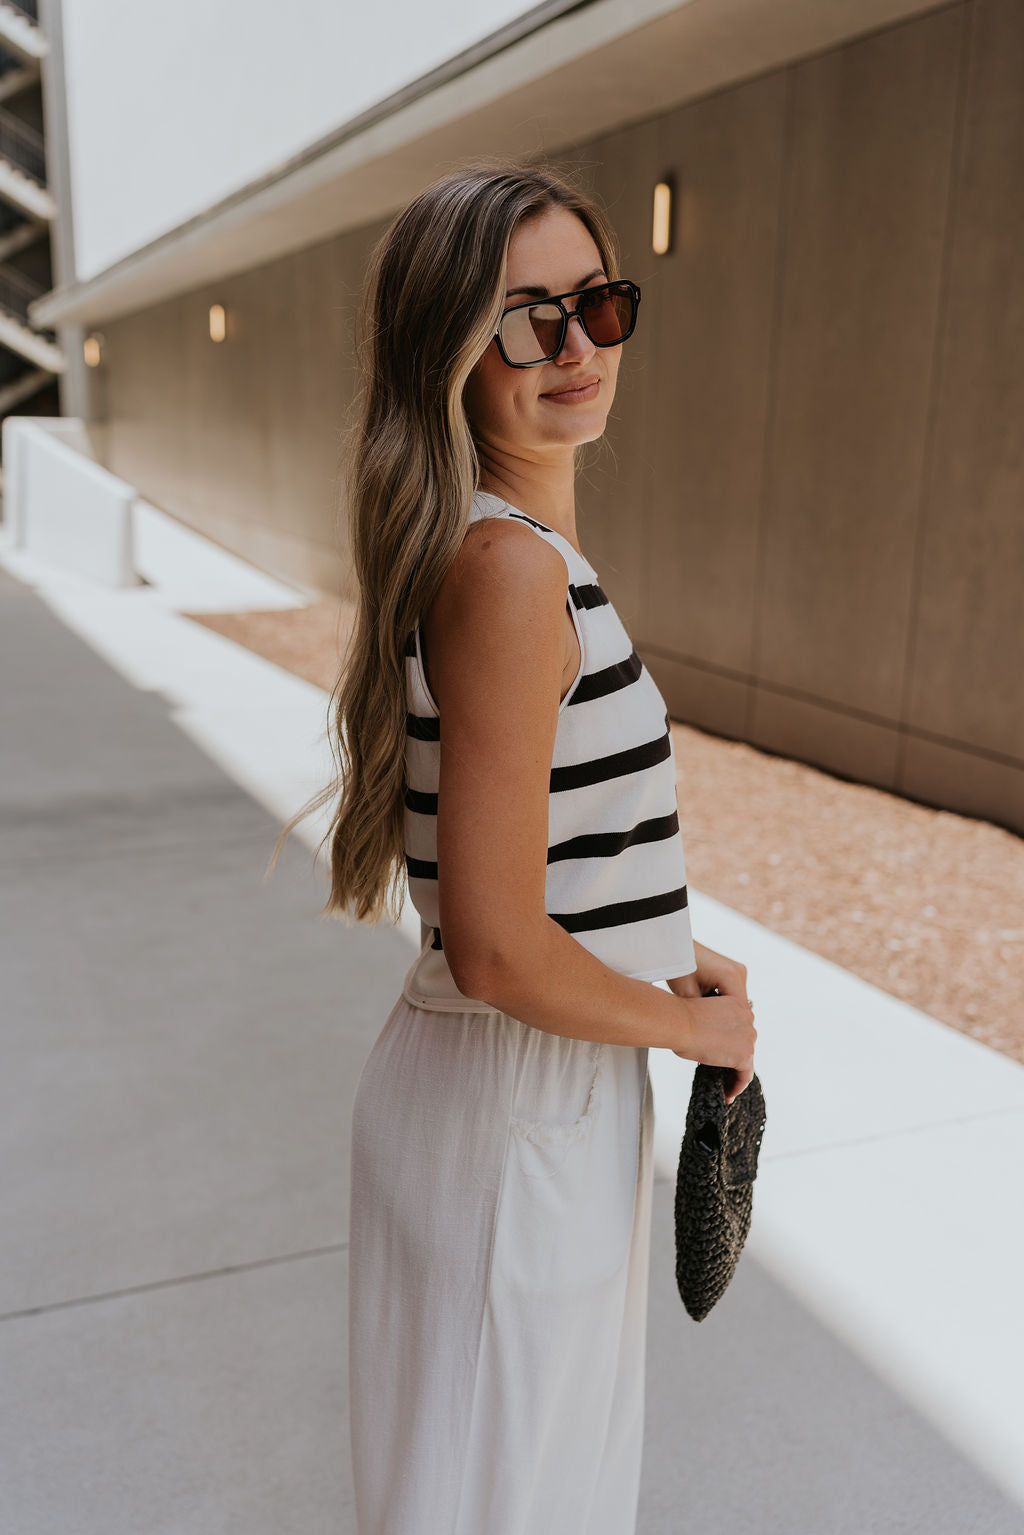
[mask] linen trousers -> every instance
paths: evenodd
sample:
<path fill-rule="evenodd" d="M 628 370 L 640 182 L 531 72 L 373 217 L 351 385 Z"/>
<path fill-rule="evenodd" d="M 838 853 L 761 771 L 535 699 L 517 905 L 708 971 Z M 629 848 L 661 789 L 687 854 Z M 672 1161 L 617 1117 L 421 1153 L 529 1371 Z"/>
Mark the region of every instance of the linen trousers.
<path fill-rule="evenodd" d="M 373 1045 L 357 1084 L 352 1127 L 349 1299 L 349 1402 L 358 1535 L 635 1535 L 642 1451 L 652 1182 L 653 1101 L 645 1048 L 575 1040 L 538 1030 L 502 1012 L 438 1012 L 418 1007 L 402 995 Z"/>

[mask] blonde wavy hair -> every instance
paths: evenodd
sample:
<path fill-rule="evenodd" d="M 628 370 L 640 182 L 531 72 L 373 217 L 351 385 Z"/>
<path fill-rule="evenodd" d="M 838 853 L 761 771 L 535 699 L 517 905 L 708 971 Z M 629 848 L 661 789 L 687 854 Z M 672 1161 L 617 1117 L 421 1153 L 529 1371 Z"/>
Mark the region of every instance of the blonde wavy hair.
<path fill-rule="evenodd" d="M 519 223 L 557 206 L 577 214 L 595 241 L 609 279 L 618 276 L 618 250 L 611 226 L 595 201 L 563 170 L 517 163 L 473 163 L 448 174 L 415 197 L 388 227 L 371 253 L 358 323 L 356 347 L 361 379 L 347 488 L 350 559 L 357 587 L 355 620 L 330 703 L 328 734 L 337 771 L 332 781 L 287 822 L 273 850 L 267 878 L 288 835 L 303 818 L 337 800 L 334 816 L 315 856 L 330 842 L 330 893 L 320 915 L 375 923 L 385 914 L 398 922 L 406 888 L 404 831 L 406 700 L 405 645 L 417 621 L 427 612 L 464 540 L 480 475 L 479 458 L 462 399 L 466 381 L 495 333 L 503 309 L 509 240 Z"/>

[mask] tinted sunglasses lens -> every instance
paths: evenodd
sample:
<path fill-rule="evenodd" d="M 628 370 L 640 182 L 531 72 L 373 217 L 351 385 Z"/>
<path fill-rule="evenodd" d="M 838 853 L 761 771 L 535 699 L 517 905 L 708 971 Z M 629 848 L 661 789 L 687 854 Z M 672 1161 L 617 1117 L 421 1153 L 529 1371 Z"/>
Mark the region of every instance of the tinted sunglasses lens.
<path fill-rule="evenodd" d="M 555 305 L 541 303 L 512 309 L 505 314 L 499 326 L 500 339 L 508 359 L 513 363 L 525 364 L 540 361 L 552 356 L 558 345 L 562 321 L 561 310 Z"/>
<path fill-rule="evenodd" d="M 613 345 L 622 340 L 629 332 L 634 322 L 636 305 L 632 289 L 616 285 L 594 290 L 581 296 L 579 304 L 586 329 L 592 341 L 599 346 Z"/>

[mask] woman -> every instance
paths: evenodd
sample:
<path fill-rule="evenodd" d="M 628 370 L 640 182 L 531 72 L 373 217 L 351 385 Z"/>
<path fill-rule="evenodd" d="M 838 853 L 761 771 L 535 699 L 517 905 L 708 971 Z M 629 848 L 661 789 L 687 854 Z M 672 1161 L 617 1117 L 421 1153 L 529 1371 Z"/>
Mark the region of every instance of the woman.
<path fill-rule="evenodd" d="M 334 714 L 341 774 L 315 805 L 341 790 L 331 833 L 332 894 L 324 910 L 375 921 L 399 894 L 403 875 L 423 922 L 424 945 L 362 1070 L 353 1113 L 349 1306 L 351 1430 L 359 1535 L 629 1535 L 635 1528 L 642 1440 L 653 1111 L 647 1064 L 649 1046 L 735 1069 L 731 1098 L 752 1080 L 755 1033 L 743 966 L 691 942 L 668 713 L 577 540 L 573 487 L 578 447 L 602 435 L 640 293 L 617 273 L 614 239 L 600 210 L 564 177 L 520 166 L 474 166 L 449 175 L 416 198 L 394 221 L 374 251 L 366 290 L 365 391 L 353 458 L 350 510 L 360 603 L 351 657 L 337 690 Z"/>

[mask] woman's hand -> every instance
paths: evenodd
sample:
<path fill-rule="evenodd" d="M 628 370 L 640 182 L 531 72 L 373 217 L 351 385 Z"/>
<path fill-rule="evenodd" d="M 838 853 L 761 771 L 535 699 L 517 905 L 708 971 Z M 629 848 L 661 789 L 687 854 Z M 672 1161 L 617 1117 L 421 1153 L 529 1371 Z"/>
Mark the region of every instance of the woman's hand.
<path fill-rule="evenodd" d="M 699 1011 L 701 1015 L 709 1012 L 711 1004 L 736 999 L 727 1007 L 719 1006 L 713 1017 L 704 1018 L 698 1032 L 698 1044 L 703 1043 L 701 1054 L 695 1057 L 679 1049 L 673 1052 L 686 1059 L 720 1056 L 725 1050 L 733 1059 L 710 1060 L 709 1064 L 728 1064 L 733 1072 L 733 1081 L 724 1101 L 729 1104 L 748 1086 L 753 1076 L 753 1048 L 756 1032 L 753 1023 L 753 1009 L 746 991 L 747 971 L 745 965 L 695 942 L 694 948 L 698 963 L 695 971 L 681 977 L 669 979 L 666 984 L 677 996 L 704 999 L 710 1006 Z M 714 1031 L 713 1038 L 704 1044 L 701 1038 L 709 1029 Z M 716 989 L 720 997 L 709 995 Z M 737 1013 L 737 1001 L 743 1006 Z"/>
<path fill-rule="evenodd" d="M 718 953 L 694 941 L 694 949 L 698 964 L 697 970 L 686 976 L 668 980 L 666 985 L 678 995 L 704 995 L 716 988 L 722 995 L 737 996 L 748 1002 L 746 987 L 747 971 L 745 965 Z"/>

